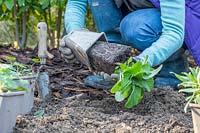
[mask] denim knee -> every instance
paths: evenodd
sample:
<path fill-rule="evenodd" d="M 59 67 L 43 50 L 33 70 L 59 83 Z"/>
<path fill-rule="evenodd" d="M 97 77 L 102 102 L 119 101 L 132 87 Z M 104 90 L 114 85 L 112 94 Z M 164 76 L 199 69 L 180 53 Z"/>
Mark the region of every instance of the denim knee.
<path fill-rule="evenodd" d="M 162 30 L 162 26 L 160 17 L 160 13 L 157 9 L 151 8 L 149 9 L 143 9 L 135 11 L 129 14 L 124 18 L 123 19 L 120 24 L 120 31 L 122 38 L 126 44 L 130 45 L 137 49 L 142 50 L 143 50 L 147 48 L 160 37 L 160 34 Z"/>
<path fill-rule="evenodd" d="M 99 32 L 116 32 L 119 27 L 120 22 L 122 18 L 122 14 L 120 9 L 116 7 L 116 6 L 113 0 L 88 0 L 89 5 L 91 9 L 94 20 L 96 25 Z"/>

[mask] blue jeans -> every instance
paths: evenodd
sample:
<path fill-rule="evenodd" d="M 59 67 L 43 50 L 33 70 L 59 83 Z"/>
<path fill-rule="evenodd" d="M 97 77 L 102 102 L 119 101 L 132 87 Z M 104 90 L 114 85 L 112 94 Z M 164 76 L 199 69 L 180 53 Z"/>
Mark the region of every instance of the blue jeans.
<path fill-rule="evenodd" d="M 161 15 L 159 10 L 155 8 L 141 9 L 131 12 L 127 14 L 120 9 L 115 6 L 114 0 L 88 0 L 90 5 L 97 28 L 99 32 L 105 32 L 109 41 L 132 46 L 132 47 L 142 51 L 151 46 L 153 42 L 159 39 L 162 31 Z M 179 50 L 175 53 L 167 60 L 163 64 L 163 68 L 158 76 L 155 81 L 155 86 L 158 87 L 169 85 L 176 88 L 176 87 L 179 82 L 170 72 L 180 73 L 187 70 L 187 62 L 184 56 L 184 51 Z"/>
<path fill-rule="evenodd" d="M 162 26 L 160 17 L 160 13 L 156 8 L 142 9 L 135 11 L 132 12 L 125 16 L 121 15 L 124 14 L 121 10 L 121 9 L 117 8 L 113 0 L 88 0 L 89 2 L 96 25 L 99 32 L 105 32 L 109 41 L 111 42 L 122 43 L 120 44 L 130 45 L 134 48 L 141 50 L 143 50 L 149 47 L 152 43 L 158 39 L 162 30 Z"/>

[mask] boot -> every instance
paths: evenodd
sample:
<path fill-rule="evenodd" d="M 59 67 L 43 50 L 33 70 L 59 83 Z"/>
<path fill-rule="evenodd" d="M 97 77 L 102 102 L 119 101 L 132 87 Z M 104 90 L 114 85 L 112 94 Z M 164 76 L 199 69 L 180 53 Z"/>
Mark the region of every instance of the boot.
<path fill-rule="evenodd" d="M 160 73 L 156 76 L 155 83 L 155 87 L 158 88 L 162 88 L 168 86 L 169 86 L 175 89 L 176 91 L 178 88 L 178 86 L 177 85 L 181 82 L 174 76 L 175 75 L 169 72 L 173 72 L 179 74 L 182 72 L 187 72 L 188 70 L 188 64 L 187 57 L 183 48 L 182 48 L 180 49 L 166 60 L 163 64 L 163 67 Z"/>

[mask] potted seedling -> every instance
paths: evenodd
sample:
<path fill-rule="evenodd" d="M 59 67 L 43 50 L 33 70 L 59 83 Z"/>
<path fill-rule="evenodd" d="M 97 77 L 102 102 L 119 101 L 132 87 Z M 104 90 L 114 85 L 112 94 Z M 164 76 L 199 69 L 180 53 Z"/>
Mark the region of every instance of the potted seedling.
<path fill-rule="evenodd" d="M 193 124 L 194 128 L 194 132 L 196 133 L 200 133 L 200 68 L 199 67 L 195 68 L 189 68 L 190 72 L 186 73 L 187 72 L 183 72 L 180 76 L 179 74 L 175 74 L 175 76 L 182 82 L 178 85 L 180 89 L 179 92 L 183 92 L 189 95 L 186 99 L 187 103 L 184 109 L 185 112 L 187 112 L 187 108 L 190 107 L 192 111 Z"/>
<path fill-rule="evenodd" d="M 17 115 L 24 114 L 30 111 L 33 105 L 33 95 L 34 97 L 33 90 L 33 86 L 30 80 L 25 80 L 23 76 L 31 73 L 31 71 L 28 67 L 23 64 L 19 63 L 13 61 L 12 63 L 8 64 L 0 64 L 0 121 L 0 132 L 3 133 L 7 133 L 12 132 L 12 128 L 15 124 Z M 10 59 L 14 60 L 15 59 L 10 57 L 6 59 L 12 60 Z"/>
<path fill-rule="evenodd" d="M 111 93 L 115 93 L 115 97 L 116 101 L 121 102 L 126 99 L 127 99 L 125 106 L 127 108 L 131 108 L 139 104 L 142 99 L 144 95 L 145 90 L 146 91 L 150 92 L 154 87 L 154 81 L 153 77 L 161 70 L 162 66 L 163 65 L 160 66 L 156 69 L 152 68 L 147 61 L 149 57 L 145 57 L 147 58 L 143 61 L 140 61 L 134 62 L 132 58 L 131 58 L 126 62 L 117 67 L 115 73 L 120 75 L 120 77 L 119 81 L 115 84 L 111 90 Z"/>

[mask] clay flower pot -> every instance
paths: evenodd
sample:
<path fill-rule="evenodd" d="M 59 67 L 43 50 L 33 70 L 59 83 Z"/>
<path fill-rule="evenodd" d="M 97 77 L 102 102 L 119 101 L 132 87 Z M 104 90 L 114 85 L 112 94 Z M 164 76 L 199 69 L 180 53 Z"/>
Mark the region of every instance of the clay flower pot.
<path fill-rule="evenodd" d="M 15 126 L 17 115 L 23 115 L 31 111 L 32 106 L 33 108 L 33 103 L 34 97 L 33 88 L 34 84 L 30 82 L 22 86 L 28 89 L 28 92 L 24 91 L 10 92 L 0 92 L 0 133 L 11 133 L 13 129 L 11 129 Z"/>
<path fill-rule="evenodd" d="M 189 107 L 191 108 L 192 112 L 193 125 L 194 131 L 196 133 L 200 133 L 200 105 L 196 104 L 191 104 L 190 102 Z"/>

